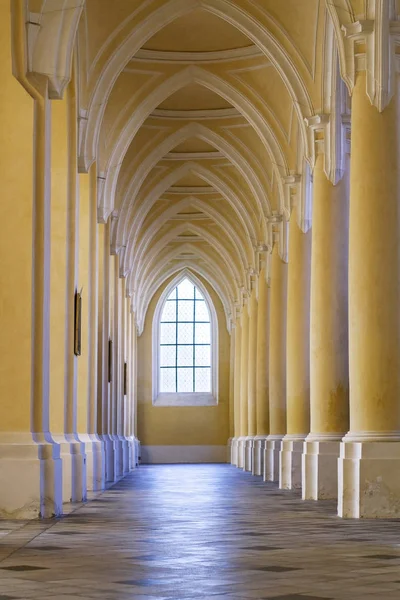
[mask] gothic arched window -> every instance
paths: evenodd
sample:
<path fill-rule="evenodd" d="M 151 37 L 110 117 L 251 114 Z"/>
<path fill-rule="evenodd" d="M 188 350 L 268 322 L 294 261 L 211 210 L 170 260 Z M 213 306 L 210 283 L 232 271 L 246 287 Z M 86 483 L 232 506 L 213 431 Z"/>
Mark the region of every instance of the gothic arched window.
<path fill-rule="evenodd" d="M 215 310 L 206 290 L 199 280 L 194 281 L 190 275 L 184 274 L 168 286 L 157 305 L 153 327 L 153 404 L 174 405 L 201 405 L 215 404 L 217 400 L 217 326 Z"/>

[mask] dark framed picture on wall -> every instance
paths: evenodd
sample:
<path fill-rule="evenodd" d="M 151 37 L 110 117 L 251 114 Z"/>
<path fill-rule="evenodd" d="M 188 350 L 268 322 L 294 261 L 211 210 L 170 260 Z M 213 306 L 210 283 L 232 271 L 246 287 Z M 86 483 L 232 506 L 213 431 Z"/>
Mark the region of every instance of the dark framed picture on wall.
<path fill-rule="evenodd" d="M 75 292 L 74 311 L 74 353 L 76 356 L 80 356 L 82 351 L 81 344 L 81 331 L 82 309 L 82 289 L 79 293 L 78 291 Z"/>

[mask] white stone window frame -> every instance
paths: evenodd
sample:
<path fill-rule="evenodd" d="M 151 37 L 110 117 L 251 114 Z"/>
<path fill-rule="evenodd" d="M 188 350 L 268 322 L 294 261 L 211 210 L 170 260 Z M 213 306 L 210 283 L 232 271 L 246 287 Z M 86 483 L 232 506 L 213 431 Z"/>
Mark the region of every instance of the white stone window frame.
<path fill-rule="evenodd" d="M 218 405 L 218 319 L 214 304 L 208 291 L 200 280 L 191 271 L 185 270 L 177 275 L 166 287 L 158 300 L 153 317 L 152 330 L 152 405 L 157 406 L 213 406 Z M 200 291 L 203 296 L 208 308 L 210 316 L 211 340 L 210 346 L 211 354 L 211 392 L 207 393 L 202 392 L 180 393 L 159 392 L 160 364 L 160 323 L 165 303 L 173 290 L 186 278 Z"/>

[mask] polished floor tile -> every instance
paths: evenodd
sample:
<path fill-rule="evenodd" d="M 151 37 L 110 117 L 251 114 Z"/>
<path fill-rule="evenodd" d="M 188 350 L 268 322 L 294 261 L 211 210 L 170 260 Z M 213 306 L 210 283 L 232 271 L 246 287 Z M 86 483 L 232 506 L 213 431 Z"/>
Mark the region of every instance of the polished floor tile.
<path fill-rule="evenodd" d="M 400 599 L 400 521 L 341 520 L 336 515 L 335 502 L 303 502 L 297 492 L 285 491 L 228 465 L 162 465 L 143 466 L 90 503 L 81 505 L 61 519 L 30 522 L 0 521 L 0 600 L 18 599 L 71 600 L 187 600 L 192 599 L 215 600 L 381 600 Z"/>

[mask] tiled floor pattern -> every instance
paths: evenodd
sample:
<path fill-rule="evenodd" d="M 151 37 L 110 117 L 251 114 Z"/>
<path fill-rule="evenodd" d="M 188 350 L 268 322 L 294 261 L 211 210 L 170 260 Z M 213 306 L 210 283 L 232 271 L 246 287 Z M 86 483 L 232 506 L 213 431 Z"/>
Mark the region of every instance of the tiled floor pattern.
<path fill-rule="evenodd" d="M 63 518 L 51 521 L 18 523 L 0 520 L 0 600 L 21 599 L 72 600 L 126 600 L 200 599 L 221 600 L 338 600 L 400 599 L 400 521 L 353 521 L 337 519 L 335 502 L 302 502 L 298 493 L 278 490 L 276 484 L 265 484 L 261 480 L 227 465 L 165 465 L 142 467 L 112 488 Z"/>

